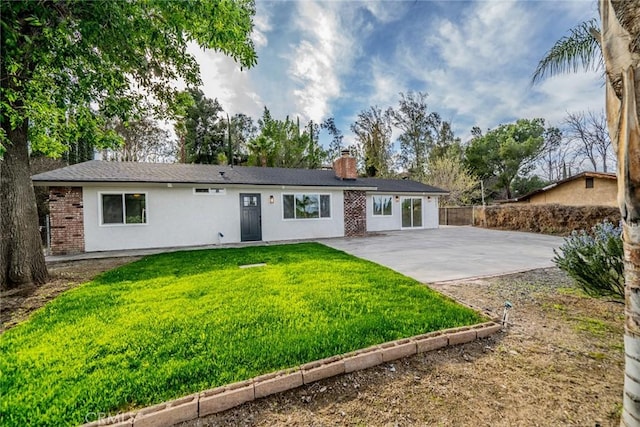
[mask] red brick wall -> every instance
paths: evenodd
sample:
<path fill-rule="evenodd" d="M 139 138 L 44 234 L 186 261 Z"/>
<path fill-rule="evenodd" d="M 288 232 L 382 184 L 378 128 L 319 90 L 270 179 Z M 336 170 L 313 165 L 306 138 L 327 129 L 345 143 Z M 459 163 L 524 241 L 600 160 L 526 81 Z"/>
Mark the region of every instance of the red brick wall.
<path fill-rule="evenodd" d="M 51 234 L 51 251 L 53 255 L 81 253 L 85 251 L 84 235 L 83 212 L 83 196 L 81 187 L 50 187 L 49 199 Z"/>
<path fill-rule="evenodd" d="M 336 176 L 340 179 L 357 179 L 357 170 L 356 159 L 348 155 L 345 155 L 341 157 L 336 159 L 333 164 L 333 168 Z"/>
<path fill-rule="evenodd" d="M 344 233 L 345 237 L 362 236 L 366 234 L 367 227 L 366 222 L 366 194 L 364 191 L 352 190 L 344 190 Z"/>

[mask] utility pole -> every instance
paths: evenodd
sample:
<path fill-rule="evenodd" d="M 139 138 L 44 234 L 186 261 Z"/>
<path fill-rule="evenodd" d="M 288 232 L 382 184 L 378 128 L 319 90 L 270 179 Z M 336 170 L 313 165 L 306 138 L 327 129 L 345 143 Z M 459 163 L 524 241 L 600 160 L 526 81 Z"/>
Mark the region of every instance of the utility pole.
<path fill-rule="evenodd" d="M 232 144 L 231 127 L 231 123 L 229 118 L 229 114 L 227 112 L 227 121 L 228 143 L 227 152 L 228 164 L 232 166 L 233 166 L 233 148 Z"/>

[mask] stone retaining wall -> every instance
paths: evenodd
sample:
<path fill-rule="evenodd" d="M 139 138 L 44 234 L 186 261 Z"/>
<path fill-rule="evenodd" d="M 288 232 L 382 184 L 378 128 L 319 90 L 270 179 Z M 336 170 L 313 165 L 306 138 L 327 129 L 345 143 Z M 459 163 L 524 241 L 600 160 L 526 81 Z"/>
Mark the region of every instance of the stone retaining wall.
<path fill-rule="evenodd" d="M 345 354 L 304 364 L 298 367 L 264 375 L 248 380 L 219 387 L 135 411 L 111 416 L 83 425 L 82 427 L 108 426 L 113 427 L 150 427 L 169 426 L 224 411 L 250 401 L 292 389 L 324 379 L 343 374 L 365 369 L 402 358 L 455 345 L 467 343 L 481 338 L 485 338 L 500 331 L 502 326 L 494 321 L 473 326 L 444 330 L 381 344 Z"/>

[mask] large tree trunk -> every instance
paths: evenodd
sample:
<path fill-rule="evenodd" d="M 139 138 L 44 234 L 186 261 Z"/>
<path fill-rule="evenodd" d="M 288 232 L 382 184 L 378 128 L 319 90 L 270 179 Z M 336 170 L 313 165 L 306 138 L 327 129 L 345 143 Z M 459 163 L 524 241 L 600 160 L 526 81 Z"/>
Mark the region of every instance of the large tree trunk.
<path fill-rule="evenodd" d="M 613 2 L 610 0 L 600 0 L 600 10 L 602 22 L 601 44 L 606 70 L 606 99 L 607 119 L 610 135 L 617 157 L 618 201 L 622 217 L 625 267 L 625 372 L 621 426 L 640 426 L 640 123 L 637 107 L 640 96 L 640 54 L 635 43 L 638 34 L 631 34 L 629 30 L 638 32 L 640 16 L 634 11 L 638 6 L 632 2 Z M 624 16 L 624 26 L 619 19 Z"/>
<path fill-rule="evenodd" d="M 7 150 L 0 164 L 0 289 L 8 289 L 31 284 L 43 284 L 47 278 L 47 272 L 38 225 L 38 217 L 35 196 L 30 174 L 29 159 L 27 137 L 28 126 L 26 122 L 16 129 L 10 129 L 10 125 L 4 120 L 3 127 L 10 142 L 5 144 Z"/>

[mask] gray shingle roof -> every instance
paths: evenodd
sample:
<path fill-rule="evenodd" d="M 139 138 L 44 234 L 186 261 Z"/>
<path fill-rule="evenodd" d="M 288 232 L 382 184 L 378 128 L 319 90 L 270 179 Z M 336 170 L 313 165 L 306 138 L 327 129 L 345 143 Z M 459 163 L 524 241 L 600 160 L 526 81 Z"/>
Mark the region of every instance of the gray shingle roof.
<path fill-rule="evenodd" d="M 395 193 L 402 192 L 415 192 L 442 193 L 447 194 L 447 191 L 436 187 L 427 185 L 416 181 L 401 179 L 390 179 L 368 178 L 360 178 L 370 186 L 376 187 L 378 192 L 391 192 Z"/>
<path fill-rule="evenodd" d="M 147 183 L 228 184 L 306 186 L 337 187 L 362 187 L 368 189 L 376 189 L 380 192 L 413 192 L 446 193 L 444 190 L 413 181 L 384 179 L 360 178 L 353 180 L 341 180 L 336 178 L 333 170 L 320 170 L 252 167 L 193 164 L 114 162 L 94 160 L 31 176 L 34 184 L 46 185 L 50 183 L 136 183 Z"/>

